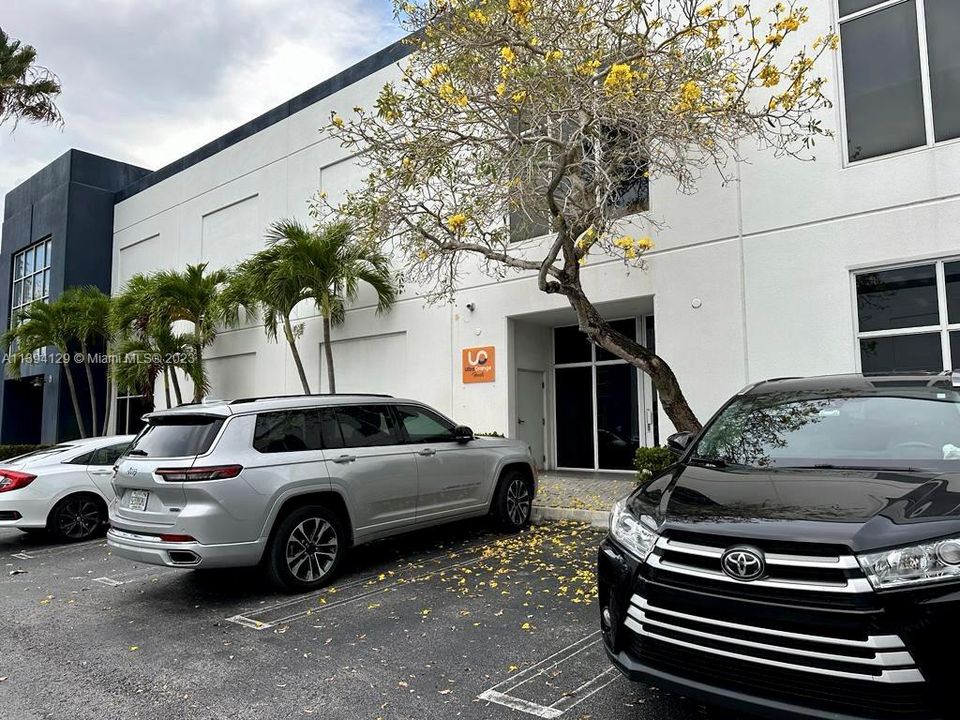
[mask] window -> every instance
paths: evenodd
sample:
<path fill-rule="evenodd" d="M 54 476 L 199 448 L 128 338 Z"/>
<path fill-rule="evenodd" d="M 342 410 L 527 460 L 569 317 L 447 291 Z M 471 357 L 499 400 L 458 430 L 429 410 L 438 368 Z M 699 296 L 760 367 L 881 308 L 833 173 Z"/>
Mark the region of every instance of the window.
<path fill-rule="evenodd" d="M 953 0 L 839 0 L 839 4 L 848 158 L 853 162 L 960 137 L 960 55 L 956 51 L 956 39 L 960 33 L 960 4 Z"/>
<path fill-rule="evenodd" d="M 343 439 L 343 446 L 350 448 L 384 446 L 400 444 L 400 435 L 389 406 L 384 405 L 374 406 L 346 406 L 336 408 L 336 413 Z"/>
<path fill-rule="evenodd" d="M 91 453 L 87 464 L 97 466 L 113 466 L 127 450 L 130 446 L 130 443 L 123 443 L 97 449 Z"/>
<path fill-rule="evenodd" d="M 424 408 L 412 406 L 397 406 L 397 411 L 409 443 L 456 442 L 454 431 L 455 425 L 438 415 Z"/>
<path fill-rule="evenodd" d="M 164 458 L 193 456 L 203 454 L 209 449 L 223 424 L 225 418 L 206 415 L 171 415 L 166 417 L 154 418 L 132 443 L 129 454 L 142 457 L 159 457 Z"/>
<path fill-rule="evenodd" d="M 116 435 L 138 434 L 146 426 L 143 415 L 154 411 L 153 400 L 144 394 L 137 394 L 130 390 L 126 389 L 121 391 L 123 394 L 118 395 L 116 402 Z"/>
<path fill-rule="evenodd" d="M 323 447 L 319 412 L 315 409 L 300 410 L 259 414 L 256 419 L 253 446 L 259 453 L 277 453 L 319 450 Z"/>
<path fill-rule="evenodd" d="M 37 300 L 47 300 L 49 296 L 51 240 L 45 239 L 13 255 L 12 295 L 10 309 L 10 325 L 14 326 L 21 311 Z"/>
<path fill-rule="evenodd" d="M 951 260 L 877 271 L 863 272 L 855 275 L 858 322 L 858 340 L 862 372 L 869 374 L 917 371 L 938 372 L 956 368 L 960 363 L 960 260 Z"/>

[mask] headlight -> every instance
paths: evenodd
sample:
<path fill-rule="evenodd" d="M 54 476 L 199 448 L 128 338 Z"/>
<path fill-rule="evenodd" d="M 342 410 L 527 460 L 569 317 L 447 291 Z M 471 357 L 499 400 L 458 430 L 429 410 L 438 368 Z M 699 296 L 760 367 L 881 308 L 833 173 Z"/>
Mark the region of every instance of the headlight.
<path fill-rule="evenodd" d="M 858 556 L 858 561 L 873 587 L 877 590 L 960 578 L 960 539 L 948 539 L 939 541 Z"/>
<path fill-rule="evenodd" d="M 610 522 L 610 533 L 614 539 L 642 560 L 646 559 L 654 547 L 658 536 L 657 532 L 652 528 L 652 520 L 645 518 L 637 518 L 627 508 L 627 499 L 622 499 L 613 506 Z"/>

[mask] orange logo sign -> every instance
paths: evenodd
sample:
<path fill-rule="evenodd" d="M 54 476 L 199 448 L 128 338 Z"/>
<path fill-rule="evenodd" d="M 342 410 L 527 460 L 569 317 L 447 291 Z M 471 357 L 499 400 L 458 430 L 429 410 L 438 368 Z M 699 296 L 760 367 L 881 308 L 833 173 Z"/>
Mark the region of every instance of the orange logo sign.
<path fill-rule="evenodd" d="M 492 345 L 483 347 L 467 348 L 462 350 L 462 383 L 479 383 L 495 381 L 495 349 Z"/>

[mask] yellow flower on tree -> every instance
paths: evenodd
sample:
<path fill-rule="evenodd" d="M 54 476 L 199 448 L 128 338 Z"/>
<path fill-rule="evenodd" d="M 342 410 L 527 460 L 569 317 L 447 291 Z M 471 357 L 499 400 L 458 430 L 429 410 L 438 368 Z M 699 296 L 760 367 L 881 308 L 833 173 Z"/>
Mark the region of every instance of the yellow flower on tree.
<path fill-rule="evenodd" d="M 630 65 L 623 63 L 619 63 L 611 66 L 604 81 L 604 87 L 607 92 L 631 92 L 635 74 Z"/>
<path fill-rule="evenodd" d="M 469 12 L 468 16 L 470 20 L 480 25 L 486 25 L 488 22 L 488 17 L 480 10 L 476 9 Z"/>
<path fill-rule="evenodd" d="M 345 124 L 344 120 L 338 115 L 334 114 L 331 119 L 331 123 L 339 129 L 344 129 Z"/>
<path fill-rule="evenodd" d="M 684 83 L 681 87 L 679 95 L 678 102 L 675 107 L 675 111 L 680 113 L 693 111 L 699 106 L 699 102 L 702 96 L 702 90 L 700 86 L 696 81 L 691 80 Z"/>
<path fill-rule="evenodd" d="M 468 219 L 467 215 L 463 213 L 457 213 L 447 218 L 446 224 L 451 231 L 459 234 L 465 229 Z"/>
<path fill-rule="evenodd" d="M 772 87 L 777 85 L 780 83 L 781 75 L 777 67 L 771 64 L 768 64 L 764 66 L 759 74 L 759 77 L 765 87 Z"/>
<path fill-rule="evenodd" d="M 546 53 L 545 58 L 546 62 L 557 61 L 563 58 L 563 52 L 559 50 L 554 50 Z"/>
<path fill-rule="evenodd" d="M 518 26 L 524 27 L 529 24 L 529 15 L 532 10 L 532 0 L 508 0 L 508 9 Z"/>
<path fill-rule="evenodd" d="M 440 98 L 454 105 L 462 107 L 468 104 L 468 99 L 465 93 L 459 91 L 453 86 L 451 82 L 447 81 L 441 85 L 438 91 Z"/>
<path fill-rule="evenodd" d="M 601 62 L 596 59 L 591 59 L 580 64 L 576 67 L 576 71 L 584 75 L 592 75 L 599 69 Z"/>
<path fill-rule="evenodd" d="M 501 57 L 508 63 L 512 63 L 516 59 L 516 55 L 512 48 L 508 46 L 501 47 L 500 53 Z"/>

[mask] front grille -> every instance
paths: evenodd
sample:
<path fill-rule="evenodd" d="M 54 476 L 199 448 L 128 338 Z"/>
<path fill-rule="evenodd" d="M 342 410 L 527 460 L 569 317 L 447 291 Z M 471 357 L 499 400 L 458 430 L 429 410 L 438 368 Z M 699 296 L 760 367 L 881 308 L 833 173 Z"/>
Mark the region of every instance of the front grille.
<path fill-rule="evenodd" d="M 901 637 L 895 632 L 853 555 L 845 547 L 724 537 L 699 533 L 672 531 L 661 537 L 643 566 L 623 624 L 626 631 L 625 649 L 641 664 L 695 682 L 814 709 L 866 717 L 909 719 L 930 717 L 925 679 Z M 721 558 L 726 550 L 744 544 L 758 551 L 765 562 L 765 571 L 754 581 L 737 580 L 722 571 Z"/>
<path fill-rule="evenodd" d="M 732 542 L 715 537 L 670 534 L 659 538 L 654 551 L 647 559 L 647 564 L 660 575 L 679 576 L 682 584 L 684 578 L 728 585 L 735 592 L 767 591 L 808 592 L 820 592 L 840 595 L 870 593 L 872 589 L 854 556 L 839 550 L 829 554 L 800 554 L 776 552 L 760 546 L 767 568 L 761 577 L 748 583 L 730 577 L 722 570 L 721 559 L 727 549 L 742 544 L 757 546 L 756 541 Z"/>
<path fill-rule="evenodd" d="M 787 631 L 772 624 L 765 625 L 738 623 L 705 614 L 695 615 L 655 605 L 641 595 L 633 595 L 625 625 L 638 636 L 655 639 L 659 642 L 715 656 L 720 660 L 727 658 L 801 673 L 877 683 L 899 684 L 922 682 L 923 677 L 899 636 L 890 634 L 870 635 L 860 638 L 845 637 L 839 634 L 810 634 Z"/>

